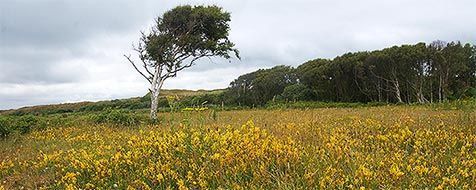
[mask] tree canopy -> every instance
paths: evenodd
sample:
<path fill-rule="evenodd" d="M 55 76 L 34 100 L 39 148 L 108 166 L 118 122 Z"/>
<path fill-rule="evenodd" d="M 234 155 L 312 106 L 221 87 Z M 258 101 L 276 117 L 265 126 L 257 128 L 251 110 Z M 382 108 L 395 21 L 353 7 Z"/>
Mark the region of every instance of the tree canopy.
<path fill-rule="evenodd" d="M 230 13 L 223 11 L 219 6 L 194 6 L 186 5 L 176 7 L 164 13 L 163 16 L 156 19 L 155 24 L 148 33 L 142 32 L 142 36 L 139 43 L 134 47 L 134 51 L 136 51 L 141 62 L 142 68 L 140 69 L 130 56 L 124 55 L 137 71 L 150 83 L 151 105 L 151 118 L 155 120 L 157 117 L 158 100 L 160 91 L 165 80 L 172 77 L 176 77 L 178 72 L 194 65 L 198 59 L 209 57 L 221 57 L 229 60 L 233 55 L 239 58 L 238 50 L 234 48 L 234 44 L 228 38 L 230 27 L 229 29 Z"/>
<path fill-rule="evenodd" d="M 253 106 L 264 104 L 278 96 L 281 100 L 295 101 L 306 100 L 338 102 L 364 102 L 413 103 L 437 102 L 452 99 L 457 99 L 476 95 L 476 46 L 454 42 L 436 41 L 430 44 L 420 43 L 412 45 L 393 46 L 382 50 L 347 53 L 332 59 L 317 59 L 306 62 L 296 68 L 285 66 L 279 66 L 269 69 L 263 69 L 240 76 L 230 84 L 226 98 L 233 104 Z"/>

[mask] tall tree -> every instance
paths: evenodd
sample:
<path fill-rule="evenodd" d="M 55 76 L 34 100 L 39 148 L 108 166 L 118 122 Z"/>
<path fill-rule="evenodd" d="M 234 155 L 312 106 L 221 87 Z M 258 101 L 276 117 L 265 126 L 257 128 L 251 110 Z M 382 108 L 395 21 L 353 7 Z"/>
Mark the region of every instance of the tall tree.
<path fill-rule="evenodd" d="M 226 95 L 228 103 L 240 105 L 252 105 L 256 103 L 257 102 L 257 98 L 252 91 L 254 89 L 256 76 L 257 77 L 260 73 L 265 72 L 264 68 L 256 71 L 239 76 L 238 78 L 231 82 L 228 88 L 227 89 Z"/>
<path fill-rule="evenodd" d="M 155 24 L 148 33 L 142 32 L 142 36 L 139 43 L 133 47 L 139 58 L 141 63 L 137 64 L 129 55 L 124 55 L 137 71 L 150 83 L 151 103 L 150 118 L 156 121 L 157 117 L 157 110 L 160 91 L 165 81 L 170 78 L 176 77 L 178 72 L 186 68 L 193 66 L 198 60 L 202 58 L 218 56 L 229 60 L 233 55 L 239 58 L 238 50 L 234 48 L 234 44 L 228 38 L 230 27 L 229 28 L 230 14 L 222 10 L 222 8 L 215 6 L 191 6 L 187 5 L 177 7 L 164 13 L 163 16 L 156 19 Z M 139 64 L 143 68 L 139 69 Z"/>
<path fill-rule="evenodd" d="M 324 101 L 367 102 L 371 101 L 401 103 L 428 103 L 434 100 L 457 99 L 463 97 L 476 96 L 476 47 L 470 44 L 463 45 L 459 42 L 447 42 L 437 41 L 429 45 L 424 43 L 396 46 L 377 51 L 367 52 L 346 53 L 331 60 L 325 59 L 317 59 L 309 61 L 293 69 L 281 66 L 270 69 L 262 69 L 252 73 L 241 76 L 230 85 L 227 100 L 239 100 L 240 103 L 250 105 L 261 105 L 278 95 L 285 100 L 311 100 Z"/>
<path fill-rule="evenodd" d="M 265 104 L 267 101 L 275 99 L 279 95 L 283 92 L 285 87 L 297 83 L 297 78 L 292 67 L 288 66 L 280 65 L 281 66 L 276 66 L 270 69 L 268 69 L 263 72 L 259 73 L 254 81 L 254 87 L 252 91 L 257 100 L 256 104 L 261 105 Z"/>
<path fill-rule="evenodd" d="M 297 78 L 292 67 L 288 66 L 284 66 L 280 65 L 269 69 L 261 69 L 241 76 L 236 79 L 232 82 L 230 84 L 227 95 L 228 99 L 234 100 L 236 104 L 242 105 L 253 106 L 257 106 L 266 104 L 270 100 L 275 98 L 282 93 L 285 87 L 297 83 Z"/>
<path fill-rule="evenodd" d="M 312 90 L 316 100 L 322 100 L 331 101 L 334 96 L 334 92 L 330 90 L 332 87 L 331 81 L 332 79 L 332 74 L 330 70 L 331 60 L 323 59 L 315 59 L 317 60 L 312 60 L 305 63 L 297 67 L 296 72 L 300 82 L 308 87 Z"/>

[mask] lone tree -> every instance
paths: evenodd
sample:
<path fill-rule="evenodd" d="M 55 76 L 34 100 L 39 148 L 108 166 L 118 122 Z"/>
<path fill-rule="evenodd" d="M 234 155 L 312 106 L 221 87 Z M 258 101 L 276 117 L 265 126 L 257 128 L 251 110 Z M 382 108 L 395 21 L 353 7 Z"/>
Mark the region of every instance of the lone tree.
<path fill-rule="evenodd" d="M 228 38 L 230 27 L 229 28 L 230 13 L 223 11 L 223 9 L 217 6 L 179 6 L 164 13 L 163 16 L 156 19 L 155 24 L 148 33 L 143 32 L 138 44 L 133 45 L 133 49 L 137 54 L 141 62 L 137 64 L 129 55 L 124 55 L 134 68 L 138 72 L 150 83 L 151 105 L 150 116 L 152 120 L 156 120 L 159 94 L 165 80 L 172 77 L 176 77 L 178 72 L 195 64 L 197 60 L 207 57 L 209 58 L 215 56 L 227 59 L 231 59 L 233 55 L 240 59 L 238 50 L 234 48 L 234 44 Z"/>

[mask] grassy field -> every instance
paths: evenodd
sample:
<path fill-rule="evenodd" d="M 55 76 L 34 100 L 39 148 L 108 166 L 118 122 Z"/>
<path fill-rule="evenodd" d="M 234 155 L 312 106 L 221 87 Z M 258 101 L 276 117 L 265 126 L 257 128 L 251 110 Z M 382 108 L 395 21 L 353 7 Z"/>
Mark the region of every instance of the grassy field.
<path fill-rule="evenodd" d="M 355 188 L 388 189 L 415 188 L 448 189 L 476 189 L 476 114 L 475 110 L 453 109 L 440 109 L 424 106 L 382 106 L 378 107 L 303 109 L 216 111 L 212 110 L 170 113 L 161 113 L 161 122 L 156 125 L 141 123 L 129 127 L 88 121 L 86 116 L 63 115 L 71 123 L 62 126 L 36 130 L 24 135 L 15 135 L 0 141 L 0 189 L 28 188 L 69 189 L 206 189 L 300 189 Z"/>

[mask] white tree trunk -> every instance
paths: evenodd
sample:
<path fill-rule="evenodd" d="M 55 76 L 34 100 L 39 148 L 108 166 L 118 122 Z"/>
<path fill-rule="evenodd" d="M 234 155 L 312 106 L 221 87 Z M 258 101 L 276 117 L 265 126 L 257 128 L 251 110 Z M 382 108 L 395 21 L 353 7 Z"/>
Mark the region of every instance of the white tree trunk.
<path fill-rule="evenodd" d="M 398 79 L 396 79 L 392 82 L 394 83 L 395 93 L 396 97 L 398 102 L 401 103 L 403 102 L 401 96 L 400 88 L 399 84 Z"/>
<path fill-rule="evenodd" d="M 378 102 L 382 102 L 382 98 L 381 89 L 382 91 L 381 87 L 380 80 L 378 80 L 378 84 L 377 88 L 378 92 Z"/>
<path fill-rule="evenodd" d="M 157 121 L 157 112 L 158 106 L 159 94 L 160 90 L 159 90 L 155 92 L 151 92 L 151 103 L 150 118 L 155 121 L 156 119 Z"/>
<path fill-rule="evenodd" d="M 442 78 L 440 74 L 439 79 L 438 94 L 439 98 L 439 102 L 441 102 L 443 98 L 442 95 Z"/>
<path fill-rule="evenodd" d="M 165 79 L 166 78 L 164 78 L 160 76 L 160 72 L 161 68 L 159 67 L 158 66 L 155 70 L 151 85 L 150 92 L 151 90 L 151 103 L 150 118 L 154 121 L 158 120 L 157 119 L 157 113 L 159 97 L 161 88 Z"/>

